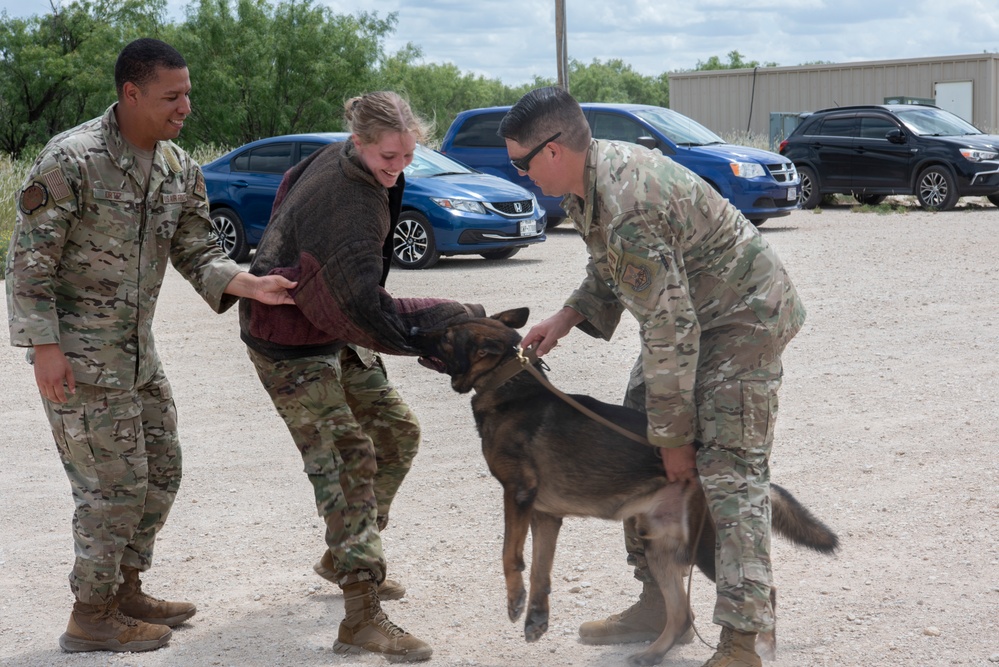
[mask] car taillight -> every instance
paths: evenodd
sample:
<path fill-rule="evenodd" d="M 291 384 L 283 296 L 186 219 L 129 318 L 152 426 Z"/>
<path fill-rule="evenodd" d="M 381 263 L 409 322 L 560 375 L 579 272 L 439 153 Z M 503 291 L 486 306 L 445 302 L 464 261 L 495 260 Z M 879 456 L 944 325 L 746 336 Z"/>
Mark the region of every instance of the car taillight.
<path fill-rule="evenodd" d="M 784 150 L 788 143 L 787 139 L 780 141 L 778 152 L 782 154 Z"/>

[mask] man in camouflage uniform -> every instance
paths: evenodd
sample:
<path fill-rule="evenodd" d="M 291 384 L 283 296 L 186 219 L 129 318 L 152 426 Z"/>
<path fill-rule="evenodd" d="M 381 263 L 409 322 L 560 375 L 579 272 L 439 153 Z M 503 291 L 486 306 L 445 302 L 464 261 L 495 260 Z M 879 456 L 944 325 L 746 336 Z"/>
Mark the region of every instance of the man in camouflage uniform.
<path fill-rule="evenodd" d="M 155 538 L 167 518 L 182 477 L 175 404 L 153 342 L 152 317 L 169 260 L 216 312 L 223 312 L 243 296 L 276 305 L 294 302 L 287 291 L 294 283 L 281 277 L 253 277 L 227 258 L 211 237 L 205 186 L 200 167 L 170 140 L 176 138 L 190 109 L 190 82 L 185 60 L 170 46 L 157 40 L 141 39 L 126 45 L 114 66 L 118 100 L 104 115 L 54 137 L 39 155 L 19 195 L 17 220 L 6 262 L 6 286 L 11 344 L 30 348 L 28 355 L 76 505 L 72 524 L 76 557 L 69 579 L 76 602 L 60 644 L 65 651 L 145 651 L 165 645 L 175 627 L 197 611 L 191 603 L 161 601 L 143 593 L 138 574 L 151 566 Z"/>
<path fill-rule="evenodd" d="M 528 92 L 499 125 L 513 163 L 549 195 L 566 194 L 562 206 L 586 243 L 590 256 L 585 279 L 559 312 L 532 328 L 522 343 L 543 355 L 574 327 L 608 341 L 625 309 L 638 319 L 642 348 L 630 379 L 625 404 L 648 412 L 648 441 L 660 449 L 669 481 L 700 480 L 716 530 L 717 601 L 713 620 L 723 628 L 718 650 L 704 667 L 741 667 L 761 665 L 755 646 L 756 633 L 773 628 L 771 600 L 769 461 L 781 376 L 780 352 L 803 324 L 804 309 L 776 253 L 742 214 L 695 174 L 658 153 L 633 144 L 593 140 L 579 104 L 561 88 L 551 87 Z M 580 639 L 591 644 L 654 640 L 664 627 L 664 601 L 649 572 L 635 527 L 626 521 L 626 546 L 638 579 L 644 582 L 641 599 L 626 612 L 580 626 Z"/>

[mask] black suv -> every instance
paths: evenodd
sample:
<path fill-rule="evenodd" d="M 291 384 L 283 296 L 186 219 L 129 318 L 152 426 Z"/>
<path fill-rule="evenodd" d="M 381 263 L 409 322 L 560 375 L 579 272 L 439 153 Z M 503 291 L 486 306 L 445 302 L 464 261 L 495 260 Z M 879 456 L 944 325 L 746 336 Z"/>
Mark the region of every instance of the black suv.
<path fill-rule="evenodd" d="M 956 115 L 932 105 L 897 105 L 838 106 L 808 114 L 780 146 L 779 152 L 794 162 L 801 179 L 801 206 L 806 209 L 817 207 L 823 195 L 835 193 L 850 194 L 862 203 L 876 204 L 891 194 L 915 195 L 923 209 L 950 210 L 961 196 L 987 196 L 992 203 L 999 207 L 999 136 L 985 134 Z"/>

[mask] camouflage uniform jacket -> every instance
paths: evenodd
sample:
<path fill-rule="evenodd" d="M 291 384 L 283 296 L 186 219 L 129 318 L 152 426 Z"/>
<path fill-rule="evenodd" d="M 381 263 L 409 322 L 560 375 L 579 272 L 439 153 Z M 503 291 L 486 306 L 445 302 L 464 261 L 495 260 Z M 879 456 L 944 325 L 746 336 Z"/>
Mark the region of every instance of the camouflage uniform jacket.
<path fill-rule="evenodd" d="M 805 311 L 775 251 L 739 211 L 695 174 L 657 152 L 632 144 L 594 140 L 589 148 L 584 179 L 586 198 L 569 195 L 561 203 L 586 243 L 590 255 L 586 278 L 565 304 L 587 318 L 578 326 L 589 335 L 610 339 L 624 309 L 630 312 L 639 323 L 649 425 L 648 437 L 653 444 L 667 448 L 693 443 L 696 429 L 695 387 L 706 386 L 752 371 L 774 361 L 803 323 Z"/>
<path fill-rule="evenodd" d="M 152 334 L 153 315 L 169 259 L 216 312 L 223 312 L 237 301 L 222 291 L 240 270 L 211 240 L 207 198 L 201 168 L 171 141 L 156 144 L 148 185 L 133 153 L 121 135 L 113 105 L 101 116 L 52 138 L 37 159 L 19 195 L 17 220 L 6 260 L 6 280 L 11 344 L 24 347 L 56 343 L 67 356 L 77 382 L 125 389 L 146 383 L 160 365 Z"/>

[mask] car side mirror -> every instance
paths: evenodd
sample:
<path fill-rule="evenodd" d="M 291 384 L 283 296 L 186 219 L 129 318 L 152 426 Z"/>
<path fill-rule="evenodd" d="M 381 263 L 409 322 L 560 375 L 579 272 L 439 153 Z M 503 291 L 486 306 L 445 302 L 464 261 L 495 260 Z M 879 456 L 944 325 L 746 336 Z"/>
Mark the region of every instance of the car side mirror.
<path fill-rule="evenodd" d="M 642 136 L 637 138 L 636 143 L 640 145 L 649 149 L 656 149 L 658 146 L 658 142 L 654 137 L 650 136 Z"/>
<path fill-rule="evenodd" d="M 898 144 L 902 144 L 906 142 L 906 135 L 898 128 L 894 128 L 886 133 L 885 138 L 891 143 Z"/>

